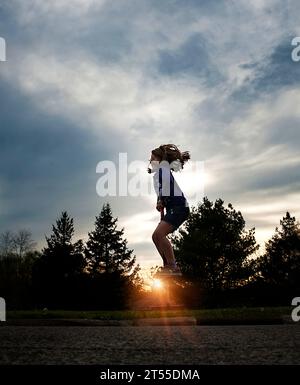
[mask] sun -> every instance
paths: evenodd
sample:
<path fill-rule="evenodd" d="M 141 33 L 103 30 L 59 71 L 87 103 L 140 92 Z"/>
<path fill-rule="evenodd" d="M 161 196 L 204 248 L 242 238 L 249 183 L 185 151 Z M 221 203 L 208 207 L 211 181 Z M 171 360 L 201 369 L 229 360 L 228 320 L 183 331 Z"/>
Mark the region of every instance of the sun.
<path fill-rule="evenodd" d="M 163 283 L 160 279 L 154 278 L 156 279 L 153 279 L 152 285 L 153 289 L 162 289 L 164 287 Z"/>

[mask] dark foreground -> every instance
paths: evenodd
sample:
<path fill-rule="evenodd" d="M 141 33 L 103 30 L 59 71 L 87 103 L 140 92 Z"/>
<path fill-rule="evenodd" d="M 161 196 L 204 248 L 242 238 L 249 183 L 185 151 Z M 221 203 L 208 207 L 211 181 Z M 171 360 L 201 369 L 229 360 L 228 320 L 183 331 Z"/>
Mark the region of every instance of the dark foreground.
<path fill-rule="evenodd" d="M 74 326 L 63 327 L 59 326 L 0 326 L 0 364 L 95 364 L 99 365 L 110 364 L 162 364 L 166 365 L 181 364 L 300 364 L 300 328 L 298 324 L 288 324 L 284 325 L 202 326 L 105 326 L 90 327 Z"/>

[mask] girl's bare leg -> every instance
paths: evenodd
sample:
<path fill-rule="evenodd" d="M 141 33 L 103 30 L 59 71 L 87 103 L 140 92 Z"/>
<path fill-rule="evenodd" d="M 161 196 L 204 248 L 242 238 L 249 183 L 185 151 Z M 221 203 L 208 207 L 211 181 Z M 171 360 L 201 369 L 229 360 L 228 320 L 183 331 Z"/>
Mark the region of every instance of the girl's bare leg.
<path fill-rule="evenodd" d="M 163 262 L 164 266 L 168 264 L 167 260 L 163 253 L 163 252 L 159 246 L 158 242 L 157 242 L 153 240 L 154 243 L 157 249 L 163 260 Z"/>
<path fill-rule="evenodd" d="M 170 265 L 174 265 L 175 263 L 175 259 L 174 252 L 172 246 L 170 242 L 166 237 L 169 233 L 173 231 L 173 226 L 170 224 L 162 220 L 158 225 L 152 235 L 152 239 L 164 261 L 166 263 Z"/>

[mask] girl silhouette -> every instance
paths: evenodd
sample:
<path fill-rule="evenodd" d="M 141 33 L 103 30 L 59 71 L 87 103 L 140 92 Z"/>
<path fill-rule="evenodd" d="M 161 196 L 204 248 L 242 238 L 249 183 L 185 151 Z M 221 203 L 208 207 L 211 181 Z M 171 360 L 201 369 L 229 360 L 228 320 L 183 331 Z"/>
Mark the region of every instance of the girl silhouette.
<path fill-rule="evenodd" d="M 159 272 L 174 275 L 181 275 L 180 270 L 176 263 L 173 248 L 166 236 L 176 230 L 188 217 L 190 212 L 189 205 L 182 191 L 175 180 L 172 172 L 182 170 L 185 163 L 190 159 L 190 155 L 188 151 L 182 152 L 173 144 L 166 144 L 158 147 L 151 151 L 151 156 L 150 160 L 151 168 L 148 168 L 148 172 L 153 174 L 154 187 L 157 195 L 157 202 L 156 209 L 161 212 L 161 220 L 152 234 L 152 239 L 157 249 L 163 260 L 163 266 Z M 166 208 L 166 214 L 163 212 Z"/>

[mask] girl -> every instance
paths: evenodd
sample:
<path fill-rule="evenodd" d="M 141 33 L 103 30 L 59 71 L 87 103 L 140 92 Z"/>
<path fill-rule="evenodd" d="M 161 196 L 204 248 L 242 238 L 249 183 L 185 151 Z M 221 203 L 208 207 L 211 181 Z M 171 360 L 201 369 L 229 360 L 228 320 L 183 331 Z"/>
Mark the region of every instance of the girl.
<path fill-rule="evenodd" d="M 188 151 L 182 152 L 173 144 L 166 144 L 152 150 L 150 160 L 151 168 L 147 168 L 149 173 L 154 173 L 153 178 L 155 190 L 157 194 L 157 202 L 156 209 L 161 212 L 161 220 L 152 235 L 152 239 L 163 260 L 164 265 L 160 272 L 167 274 L 181 275 L 180 269 L 176 264 L 173 248 L 166 236 L 177 229 L 187 218 L 190 212 L 189 205 L 184 195 L 173 176 L 172 171 L 178 171 L 183 169 L 184 163 L 190 159 L 190 155 Z M 166 208 L 166 215 L 164 215 L 164 208 Z"/>

